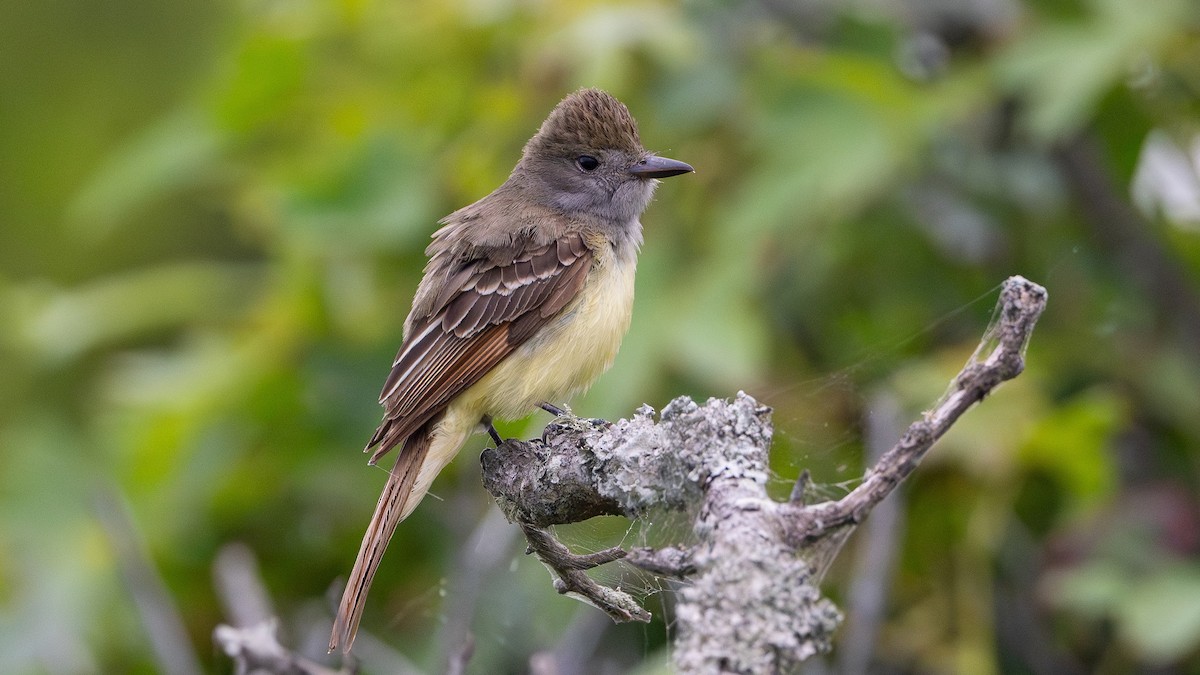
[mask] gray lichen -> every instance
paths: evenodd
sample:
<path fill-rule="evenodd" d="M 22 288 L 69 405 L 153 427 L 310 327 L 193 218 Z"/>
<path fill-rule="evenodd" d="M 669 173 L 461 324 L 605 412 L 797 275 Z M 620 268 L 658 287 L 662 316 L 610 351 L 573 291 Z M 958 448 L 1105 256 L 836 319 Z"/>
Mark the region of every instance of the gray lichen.
<path fill-rule="evenodd" d="M 800 662 L 815 654 L 828 651 L 833 633 L 843 619 L 841 613 L 814 585 L 808 564 L 792 552 L 781 550 L 760 538 L 757 542 L 733 541 L 715 547 L 699 566 L 703 571 L 681 590 L 677 611 L 680 633 L 675 647 L 676 667 L 683 673 L 742 673 L 751 674 L 792 672 Z"/>
<path fill-rule="evenodd" d="M 702 405 L 686 397 L 674 400 L 657 415 L 645 405 L 632 418 L 607 425 L 591 420 L 563 418 L 548 426 L 541 442 L 510 442 L 483 454 L 485 483 L 510 518 L 542 527 L 555 523 L 579 521 L 584 514 L 619 513 L 633 519 L 654 508 L 694 512 L 697 544 L 672 567 L 688 569 L 690 583 L 682 588 L 677 613 L 679 633 L 676 661 L 681 673 L 784 673 L 812 654 L 828 650 L 831 634 L 842 618 L 836 608 L 819 594 L 809 564 L 781 538 L 780 508 L 766 493 L 768 454 L 772 437 L 770 410 L 742 392 L 732 401 L 711 399 Z"/>
<path fill-rule="evenodd" d="M 802 660 L 829 649 L 831 635 L 842 619 L 836 607 L 821 596 L 808 563 L 780 538 L 779 505 L 766 495 L 767 461 L 771 437 L 769 411 L 742 393 L 732 402 L 710 401 L 701 409 L 691 409 L 678 426 L 687 430 L 686 442 L 702 460 L 706 477 L 702 510 L 694 528 L 699 538 L 693 561 L 697 572 L 681 591 L 677 614 L 680 632 L 676 647 L 676 665 L 682 673 L 790 673 Z"/>

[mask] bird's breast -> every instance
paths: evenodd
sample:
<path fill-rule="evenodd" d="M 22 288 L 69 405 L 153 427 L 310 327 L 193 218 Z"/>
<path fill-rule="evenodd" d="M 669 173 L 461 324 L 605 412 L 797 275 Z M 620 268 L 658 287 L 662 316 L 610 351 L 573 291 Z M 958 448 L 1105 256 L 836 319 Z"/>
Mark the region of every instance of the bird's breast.
<path fill-rule="evenodd" d="M 480 413 L 499 418 L 523 417 L 541 402 L 561 403 L 590 386 L 612 363 L 631 321 L 636 265 L 635 255 L 619 256 L 609 249 L 596 258 L 587 280 L 575 299 L 553 319 L 469 390 L 468 397 L 475 400 Z"/>

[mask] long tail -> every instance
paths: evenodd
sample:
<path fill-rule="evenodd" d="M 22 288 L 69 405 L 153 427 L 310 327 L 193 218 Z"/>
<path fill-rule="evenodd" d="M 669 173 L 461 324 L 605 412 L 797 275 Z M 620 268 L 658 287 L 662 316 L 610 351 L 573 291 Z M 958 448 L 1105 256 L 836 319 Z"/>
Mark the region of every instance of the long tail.
<path fill-rule="evenodd" d="M 370 586 L 386 547 L 398 524 L 410 510 L 405 508 L 429 449 L 436 420 L 431 420 L 406 439 L 384 488 L 360 547 L 359 552 L 339 605 L 329 645 L 330 653 L 339 648 L 345 653 L 349 651 L 354 641 Z"/>

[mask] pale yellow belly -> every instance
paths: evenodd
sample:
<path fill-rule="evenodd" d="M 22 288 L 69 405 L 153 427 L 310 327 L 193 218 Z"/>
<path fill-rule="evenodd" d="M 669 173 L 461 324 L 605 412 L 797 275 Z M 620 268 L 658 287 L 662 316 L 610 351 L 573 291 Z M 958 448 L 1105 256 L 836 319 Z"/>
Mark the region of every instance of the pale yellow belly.
<path fill-rule="evenodd" d="M 587 388 L 611 365 L 630 323 L 634 291 L 635 260 L 619 262 L 610 258 L 593 270 L 579 297 L 556 318 L 467 391 L 460 399 L 465 410 L 502 419 L 518 418 L 528 414 L 541 402 L 562 403 Z"/>
<path fill-rule="evenodd" d="M 402 514 L 405 518 L 415 508 L 442 468 L 451 461 L 470 434 L 477 430 L 483 417 L 513 419 L 527 415 L 543 402 L 562 404 L 591 385 L 597 377 L 611 366 L 631 320 L 636 259 L 621 261 L 609 257 L 594 269 L 579 296 L 551 323 L 546 326 L 449 405 L 441 422 L 435 427 L 433 441 Z"/>

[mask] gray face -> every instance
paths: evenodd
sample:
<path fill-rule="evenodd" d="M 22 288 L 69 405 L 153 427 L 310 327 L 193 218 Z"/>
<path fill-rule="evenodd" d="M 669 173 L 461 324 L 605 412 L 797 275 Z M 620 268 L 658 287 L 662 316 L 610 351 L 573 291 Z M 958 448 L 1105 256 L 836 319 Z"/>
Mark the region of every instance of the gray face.
<path fill-rule="evenodd" d="M 603 219 L 619 227 L 628 227 L 634 223 L 649 204 L 658 181 L 654 178 L 635 174 L 631 170 L 649 154 L 616 150 L 581 150 L 577 152 L 546 158 L 541 158 L 531 163 L 530 172 L 544 187 L 549 202 L 555 207 L 569 213 L 583 213 Z"/>

